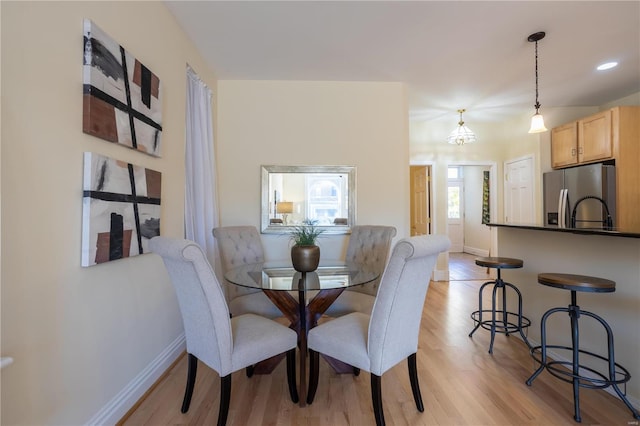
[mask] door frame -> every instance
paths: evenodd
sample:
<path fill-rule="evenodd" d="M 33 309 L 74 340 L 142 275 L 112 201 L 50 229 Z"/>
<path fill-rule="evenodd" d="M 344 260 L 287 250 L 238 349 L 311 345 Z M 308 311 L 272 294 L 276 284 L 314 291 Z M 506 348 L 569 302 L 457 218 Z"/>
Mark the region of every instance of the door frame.
<path fill-rule="evenodd" d="M 497 166 L 497 162 L 493 161 L 453 161 L 449 163 L 445 161 L 421 160 L 409 160 L 409 166 L 431 166 L 430 192 L 431 220 L 431 231 L 436 233 L 440 226 L 440 220 L 446 220 L 446 216 L 442 217 L 436 213 L 438 212 L 437 204 L 442 198 L 446 204 L 446 193 L 436 193 L 435 188 L 439 188 L 443 186 L 441 179 L 445 178 L 444 187 L 446 188 L 446 169 L 450 166 L 485 166 L 490 168 L 490 188 L 491 194 L 496 194 L 490 198 L 490 214 L 491 222 L 496 222 L 498 204 Z M 433 274 L 433 279 L 437 281 L 449 281 L 448 260 L 448 252 L 441 254 L 443 261 L 439 259 Z M 497 253 L 497 231 L 495 227 L 491 227 L 491 238 L 490 253 L 493 254 Z M 440 169 L 444 167 L 444 172 Z"/>
<path fill-rule="evenodd" d="M 450 167 L 478 166 L 489 167 L 490 179 L 489 177 L 490 185 L 490 222 L 496 222 L 498 210 L 498 197 L 497 166 L 497 162 L 493 161 L 466 161 L 463 160 L 459 161 L 453 161 L 446 164 L 447 169 Z M 490 255 L 495 255 L 497 252 L 497 234 L 496 230 L 494 227 L 491 228 Z M 464 213 L 466 216 L 466 211 Z"/>

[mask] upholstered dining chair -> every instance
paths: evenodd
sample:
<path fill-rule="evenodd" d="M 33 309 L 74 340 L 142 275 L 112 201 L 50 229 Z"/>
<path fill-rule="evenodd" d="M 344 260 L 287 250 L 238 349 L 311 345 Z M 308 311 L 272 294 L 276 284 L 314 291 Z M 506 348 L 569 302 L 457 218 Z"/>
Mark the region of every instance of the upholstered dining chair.
<path fill-rule="evenodd" d="M 298 402 L 295 367 L 295 351 L 297 344 L 297 334 L 292 330 L 272 320 L 252 314 L 247 314 L 230 317 L 223 291 L 205 255 L 199 246 L 191 241 L 158 236 L 150 239 L 150 250 L 162 257 L 176 292 L 185 330 L 188 359 L 188 369 L 187 382 L 181 410 L 183 414 L 188 411 L 194 388 L 198 359 L 214 370 L 221 376 L 220 406 L 217 425 L 225 425 L 228 414 L 231 392 L 231 373 L 257 363 L 263 360 L 286 352 L 289 393 L 293 402 Z"/>
<path fill-rule="evenodd" d="M 346 263 L 353 263 L 378 273 L 382 275 L 388 259 L 392 239 L 396 234 L 396 228 L 392 226 L 368 225 L 359 225 L 352 228 L 345 259 Z M 334 317 L 342 316 L 352 312 L 361 312 L 369 314 L 373 306 L 381 277 L 372 282 L 364 285 L 349 288 L 341 294 L 327 310 L 324 314 Z"/>
<path fill-rule="evenodd" d="M 221 256 L 223 272 L 225 272 L 232 268 L 246 264 L 264 262 L 265 258 L 261 238 L 255 226 L 230 226 L 213 228 L 213 234 L 217 241 Z M 248 313 L 252 313 L 269 318 L 277 318 L 283 315 L 279 310 L 260 289 L 252 289 L 235 285 L 225 282 L 225 291 L 230 312 L 233 316 Z"/>
<path fill-rule="evenodd" d="M 371 373 L 371 390 L 375 419 L 378 426 L 385 424 L 381 396 L 381 376 L 388 370 L 404 359 L 408 360 L 409 377 L 416 406 L 420 412 L 424 411 L 417 375 L 416 358 L 422 311 L 431 276 L 438 254 L 447 250 L 450 246 L 450 240 L 444 235 L 426 235 L 402 239 L 395 246 L 383 275 L 371 314 L 356 312 L 326 322 L 310 330 L 308 336 L 308 345 L 310 357 L 310 376 L 307 403 L 312 404 L 317 389 L 319 370 L 319 352 Z"/>

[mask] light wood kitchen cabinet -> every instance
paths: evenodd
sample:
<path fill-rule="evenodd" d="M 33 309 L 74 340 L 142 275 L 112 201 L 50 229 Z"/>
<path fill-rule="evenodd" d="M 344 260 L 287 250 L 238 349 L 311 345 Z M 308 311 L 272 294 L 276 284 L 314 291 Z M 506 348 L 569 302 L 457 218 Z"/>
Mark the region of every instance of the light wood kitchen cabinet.
<path fill-rule="evenodd" d="M 551 129 L 551 150 L 552 168 L 559 168 L 577 164 L 578 160 L 577 151 L 578 125 L 576 121 Z"/>
<path fill-rule="evenodd" d="M 613 158 L 612 133 L 612 118 L 613 110 L 606 110 L 590 116 L 552 129 L 551 136 L 551 155 L 553 168 L 561 168 L 581 164 L 585 164 L 607 160 Z"/>
<path fill-rule="evenodd" d="M 606 110 L 582 119 L 578 121 L 578 163 L 589 163 L 609 159 L 613 157 L 612 140 L 612 114 L 613 110 Z"/>
<path fill-rule="evenodd" d="M 552 168 L 559 169 L 584 164 L 600 162 L 615 163 L 616 169 L 616 217 L 614 221 L 615 228 L 629 232 L 640 232 L 640 215 L 637 210 L 640 205 L 640 106 L 620 106 L 553 128 L 551 132 L 551 152 Z"/>
<path fill-rule="evenodd" d="M 626 106 L 612 108 L 612 143 L 616 169 L 616 228 L 626 231 L 640 233 L 640 215 L 638 211 L 640 204 L 640 106 Z"/>

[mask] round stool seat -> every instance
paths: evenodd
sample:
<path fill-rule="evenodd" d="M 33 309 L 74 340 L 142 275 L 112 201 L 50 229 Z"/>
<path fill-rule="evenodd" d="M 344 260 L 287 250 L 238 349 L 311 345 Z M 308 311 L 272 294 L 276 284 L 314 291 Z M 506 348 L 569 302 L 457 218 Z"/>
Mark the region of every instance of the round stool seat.
<path fill-rule="evenodd" d="M 508 269 L 514 269 L 523 267 L 523 260 L 514 258 L 500 257 L 479 257 L 474 260 L 477 265 L 489 268 Z"/>
<path fill-rule="evenodd" d="M 584 292 L 595 292 L 599 293 L 614 292 L 616 284 L 615 281 L 589 276 L 559 273 L 542 273 L 538 275 L 538 282 L 541 284 L 561 289 Z"/>

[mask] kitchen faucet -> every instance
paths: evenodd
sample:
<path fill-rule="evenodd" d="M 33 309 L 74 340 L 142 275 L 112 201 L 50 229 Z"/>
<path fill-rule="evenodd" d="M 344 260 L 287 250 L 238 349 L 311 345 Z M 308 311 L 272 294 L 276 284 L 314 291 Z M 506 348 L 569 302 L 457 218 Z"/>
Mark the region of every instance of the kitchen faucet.
<path fill-rule="evenodd" d="M 601 221 L 585 220 L 579 220 L 579 222 L 593 222 L 601 223 L 605 230 L 613 230 L 613 222 L 607 204 L 603 199 L 596 196 L 585 196 L 580 199 L 576 202 L 574 207 L 572 211 L 571 220 L 571 227 L 576 229 L 576 222 L 578 222 L 576 219 L 577 208 L 580 203 L 586 200 L 590 199 L 594 199 L 599 201 L 604 207 L 606 211 L 606 219 Z"/>

